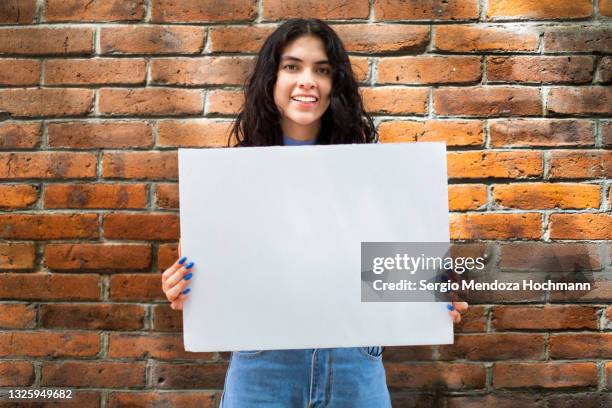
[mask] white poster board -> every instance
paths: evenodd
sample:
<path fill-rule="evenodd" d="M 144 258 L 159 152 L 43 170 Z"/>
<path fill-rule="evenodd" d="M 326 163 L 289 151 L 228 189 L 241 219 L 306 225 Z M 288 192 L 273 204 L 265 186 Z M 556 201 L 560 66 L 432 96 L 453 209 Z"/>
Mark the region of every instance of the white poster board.
<path fill-rule="evenodd" d="M 405 302 L 373 303 L 361 302 L 360 261 L 360 242 L 449 242 L 446 158 L 445 145 L 441 143 L 388 144 L 315 146 L 288 146 L 222 149 L 179 149 L 180 222 L 183 254 L 195 263 L 190 295 L 183 312 L 185 350 L 191 351 L 217 351 L 437 344 L 447 344 L 453 341 L 452 321 L 445 304 Z"/>

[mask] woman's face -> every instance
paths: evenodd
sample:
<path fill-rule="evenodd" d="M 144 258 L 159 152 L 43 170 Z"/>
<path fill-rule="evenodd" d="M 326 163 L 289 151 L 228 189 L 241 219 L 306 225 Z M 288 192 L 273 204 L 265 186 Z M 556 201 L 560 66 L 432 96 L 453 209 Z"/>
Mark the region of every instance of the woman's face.
<path fill-rule="evenodd" d="M 274 90 L 274 101 L 281 115 L 281 126 L 284 133 L 292 138 L 300 140 L 315 139 L 321 127 L 321 118 L 329 106 L 332 83 L 332 68 L 328 60 L 322 40 L 317 37 L 309 36 L 302 36 L 289 43 L 282 52 Z"/>

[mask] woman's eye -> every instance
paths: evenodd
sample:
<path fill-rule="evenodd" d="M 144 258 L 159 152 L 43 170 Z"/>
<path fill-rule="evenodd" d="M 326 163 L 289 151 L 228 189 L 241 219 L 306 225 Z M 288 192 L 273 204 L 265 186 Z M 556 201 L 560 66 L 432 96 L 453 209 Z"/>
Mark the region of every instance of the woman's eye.
<path fill-rule="evenodd" d="M 286 64 L 284 68 L 288 70 L 292 71 L 297 69 L 297 66 L 293 64 Z"/>
<path fill-rule="evenodd" d="M 330 75 L 331 73 L 331 69 L 327 68 L 321 68 L 320 67 L 319 72 L 325 75 Z"/>

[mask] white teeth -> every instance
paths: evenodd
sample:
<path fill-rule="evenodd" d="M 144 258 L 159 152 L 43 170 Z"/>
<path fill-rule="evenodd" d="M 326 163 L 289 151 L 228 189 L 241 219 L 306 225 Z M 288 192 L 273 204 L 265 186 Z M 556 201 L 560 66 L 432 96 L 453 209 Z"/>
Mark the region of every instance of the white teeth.
<path fill-rule="evenodd" d="M 297 101 L 304 102 L 316 102 L 317 100 L 318 99 L 314 97 L 300 96 L 294 96 L 296 97 L 292 97 L 292 99 Z"/>

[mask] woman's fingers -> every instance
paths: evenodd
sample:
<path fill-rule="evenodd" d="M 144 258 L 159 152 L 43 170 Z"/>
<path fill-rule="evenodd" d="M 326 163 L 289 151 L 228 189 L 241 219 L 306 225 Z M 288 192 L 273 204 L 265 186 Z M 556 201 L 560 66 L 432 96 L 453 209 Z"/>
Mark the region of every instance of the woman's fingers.
<path fill-rule="evenodd" d="M 468 303 L 466 302 L 453 302 L 455 309 L 461 313 L 465 313 L 468 309 Z"/>
<path fill-rule="evenodd" d="M 460 322 L 461 320 L 461 315 L 458 311 L 454 310 L 455 311 L 451 311 L 450 313 L 453 320 L 453 323 L 456 324 Z"/>
<path fill-rule="evenodd" d="M 172 301 L 170 305 L 171 309 L 176 310 L 182 310 L 183 308 L 183 304 L 186 299 L 189 295 L 190 294 L 181 294 L 176 300 Z"/>
<path fill-rule="evenodd" d="M 189 285 L 190 281 L 186 281 L 185 279 L 181 280 L 175 285 L 169 289 L 166 293 L 167 299 L 172 302 L 176 300 L 182 294 L 186 294 L 185 292 L 189 293 L 190 289 L 186 287 Z"/>
<path fill-rule="evenodd" d="M 168 279 L 186 262 L 187 258 L 185 257 L 180 257 L 175 263 L 165 270 L 162 274 L 162 284 L 165 284 Z"/>
<path fill-rule="evenodd" d="M 193 262 L 190 262 L 180 268 L 166 280 L 165 285 L 166 290 L 170 290 L 173 287 L 183 279 L 188 281 L 191 279 L 193 270 L 192 268 L 194 264 Z"/>
<path fill-rule="evenodd" d="M 463 313 L 467 311 L 468 310 L 468 306 L 467 302 L 452 302 L 452 304 L 447 305 L 447 307 L 451 316 L 453 320 L 453 323 L 458 324 L 461 320 L 461 313 Z"/>

